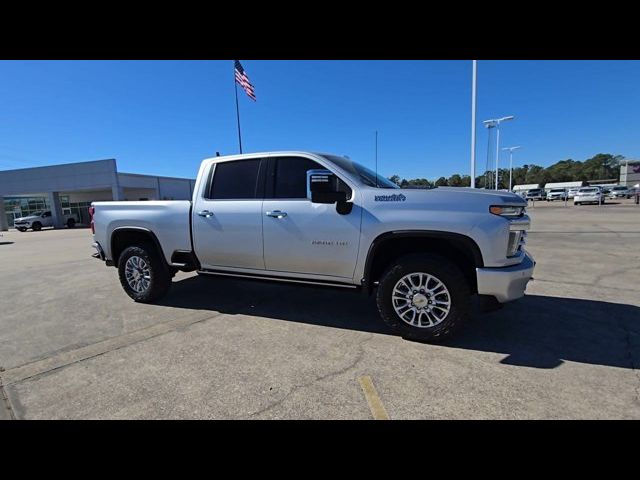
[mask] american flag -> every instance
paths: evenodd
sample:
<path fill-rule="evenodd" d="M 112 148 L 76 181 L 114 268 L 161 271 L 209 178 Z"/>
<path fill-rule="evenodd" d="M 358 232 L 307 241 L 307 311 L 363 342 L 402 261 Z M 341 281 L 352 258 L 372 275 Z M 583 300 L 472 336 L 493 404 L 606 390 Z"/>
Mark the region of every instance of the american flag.
<path fill-rule="evenodd" d="M 238 60 L 235 60 L 235 78 L 236 82 L 242 86 L 246 93 L 252 100 L 256 101 L 255 91 L 253 86 L 250 82 L 248 78 L 244 69 Z"/>

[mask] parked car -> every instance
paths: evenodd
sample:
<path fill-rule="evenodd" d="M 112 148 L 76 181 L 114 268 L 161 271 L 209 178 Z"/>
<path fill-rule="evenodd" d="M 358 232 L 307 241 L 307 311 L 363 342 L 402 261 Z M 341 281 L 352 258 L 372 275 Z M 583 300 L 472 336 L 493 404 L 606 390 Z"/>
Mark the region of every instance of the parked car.
<path fill-rule="evenodd" d="M 30 227 L 34 231 L 39 231 L 44 227 L 49 227 L 53 226 L 53 219 L 51 211 L 38 211 L 29 216 L 18 218 L 14 220 L 14 226 L 18 231 L 23 232 L 27 231 Z M 72 214 L 63 215 L 64 224 L 69 228 L 74 228 L 78 220 L 76 215 Z"/>
<path fill-rule="evenodd" d="M 599 203 L 605 204 L 605 196 L 602 191 L 599 187 L 581 187 L 574 198 L 574 205 L 581 205 L 587 203 Z"/>
<path fill-rule="evenodd" d="M 628 187 L 624 186 L 616 186 L 611 189 L 609 196 L 609 197 L 613 199 L 620 198 L 631 198 L 631 193 Z"/>
<path fill-rule="evenodd" d="M 563 201 L 567 199 L 567 192 L 565 188 L 553 188 L 547 193 L 546 200 L 548 201 L 561 200 Z"/>
<path fill-rule="evenodd" d="M 204 159 L 196 180 L 192 201 L 94 202 L 90 210 L 96 257 L 117 268 L 123 290 L 136 302 L 154 302 L 166 294 L 176 271 L 196 271 L 201 275 L 227 276 L 344 288 L 375 295 L 378 311 L 383 321 L 406 338 L 435 341 L 450 336 L 471 314 L 471 297 L 476 293 L 492 302 L 504 303 L 522 297 L 536 264 L 524 248 L 530 218 L 525 214 L 526 202 L 513 193 L 446 187 L 430 189 L 400 189 L 396 184 L 345 157 L 305 152 L 271 152 Z"/>
<path fill-rule="evenodd" d="M 526 199 L 529 200 L 545 200 L 547 195 L 546 190 L 544 189 L 538 188 L 536 189 L 532 189 L 527 192 Z"/>
<path fill-rule="evenodd" d="M 574 198 L 576 193 L 579 191 L 579 187 L 574 187 L 576 188 L 569 188 L 567 192 L 567 197 L 568 199 L 572 199 Z"/>

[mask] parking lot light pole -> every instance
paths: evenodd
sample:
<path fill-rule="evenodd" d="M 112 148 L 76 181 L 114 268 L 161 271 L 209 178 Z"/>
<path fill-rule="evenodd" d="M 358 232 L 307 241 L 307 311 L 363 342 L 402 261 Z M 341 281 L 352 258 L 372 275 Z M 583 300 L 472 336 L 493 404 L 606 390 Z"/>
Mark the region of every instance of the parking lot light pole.
<path fill-rule="evenodd" d="M 500 149 L 499 146 L 500 132 L 499 127 L 501 122 L 512 120 L 516 117 L 512 115 L 510 116 L 503 117 L 496 119 L 492 119 L 484 121 L 483 123 L 488 126 L 489 125 L 496 127 L 497 134 L 496 141 L 496 157 L 495 180 L 495 189 L 498 190 L 498 178 L 499 156 Z"/>
<path fill-rule="evenodd" d="M 508 150 L 510 153 L 510 166 L 509 187 L 509 191 L 513 190 L 512 189 L 512 184 L 513 158 L 513 151 L 517 149 L 521 148 L 521 146 L 515 146 L 513 147 L 506 147 L 502 149 L 504 150 Z"/>
<path fill-rule="evenodd" d="M 490 147 L 491 141 L 491 128 L 495 128 L 495 124 L 490 121 L 484 121 L 483 123 L 488 130 L 487 153 L 486 168 L 485 175 L 484 188 L 488 188 L 489 182 L 488 184 L 489 170 Z"/>

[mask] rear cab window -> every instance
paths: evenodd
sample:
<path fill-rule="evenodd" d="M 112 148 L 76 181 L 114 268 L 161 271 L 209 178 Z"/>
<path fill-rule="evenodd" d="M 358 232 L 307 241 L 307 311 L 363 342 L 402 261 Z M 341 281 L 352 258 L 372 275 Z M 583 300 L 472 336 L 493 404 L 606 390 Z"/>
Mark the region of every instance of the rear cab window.
<path fill-rule="evenodd" d="M 239 200 L 258 199 L 263 197 L 263 185 L 261 171 L 264 161 L 260 158 L 252 158 L 215 163 L 210 174 L 210 178 L 204 195 L 206 199 L 213 200 Z"/>

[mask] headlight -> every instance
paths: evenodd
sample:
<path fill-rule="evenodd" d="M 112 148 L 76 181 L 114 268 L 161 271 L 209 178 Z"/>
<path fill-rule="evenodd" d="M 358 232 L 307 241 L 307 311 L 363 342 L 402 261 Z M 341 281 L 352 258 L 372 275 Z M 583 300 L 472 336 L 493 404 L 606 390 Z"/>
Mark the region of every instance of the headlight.
<path fill-rule="evenodd" d="M 519 217 L 523 215 L 526 207 L 504 206 L 491 206 L 489 209 L 490 213 L 501 216 L 506 217 Z"/>

